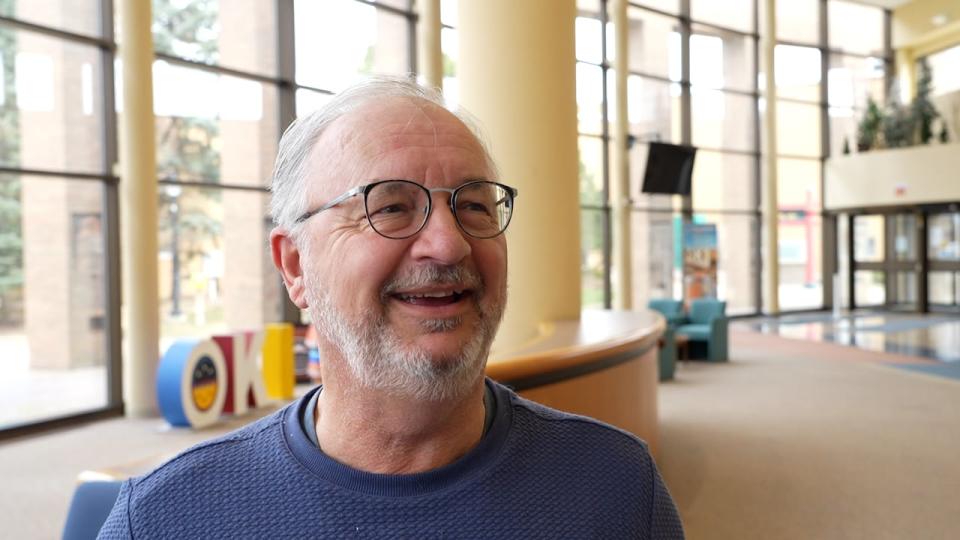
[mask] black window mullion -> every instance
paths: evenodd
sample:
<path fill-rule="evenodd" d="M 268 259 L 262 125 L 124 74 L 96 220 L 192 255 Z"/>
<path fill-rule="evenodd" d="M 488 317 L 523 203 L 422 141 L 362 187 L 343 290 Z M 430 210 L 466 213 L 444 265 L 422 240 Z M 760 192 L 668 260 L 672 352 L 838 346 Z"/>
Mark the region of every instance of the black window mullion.
<path fill-rule="evenodd" d="M 104 289 L 106 293 L 105 304 L 105 333 L 107 356 L 107 407 L 123 407 L 122 376 L 122 349 L 121 292 L 122 286 L 120 261 L 121 249 L 119 225 L 119 187 L 117 182 L 106 182 L 103 187 L 103 202 L 105 221 L 102 231 L 105 253 Z M 101 81 L 103 92 L 101 97 L 103 140 L 103 161 L 105 174 L 111 174 L 119 160 L 115 86 L 114 47 L 100 47 L 101 67 Z M 100 0 L 100 30 L 103 41 L 115 43 L 113 0 Z"/>
<path fill-rule="evenodd" d="M 16 29 L 40 34 L 54 38 L 72 42 L 77 42 L 100 48 L 115 49 L 114 41 L 105 39 L 102 37 L 96 37 L 41 25 L 2 15 L 0 15 L 0 25 L 12 27 Z"/>
<path fill-rule="evenodd" d="M 608 75 L 609 71 L 608 52 L 606 48 L 606 40 L 607 24 L 609 19 L 608 0 L 601 0 L 601 9 L 600 14 L 601 30 L 600 34 L 601 44 L 601 57 L 603 61 L 601 69 L 602 108 L 601 112 L 602 130 L 602 151 L 603 155 L 601 160 L 603 181 L 603 263 L 604 267 L 603 286 L 604 290 L 603 294 L 604 308 L 609 310 L 612 306 L 612 224 L 610 208 L 610 166 L 609 161 L 610 135 L 609 124 Z"/>
<path fill-rule="evenodd" d="M 757 226 L 753 228 L 751 254 L 753 258 L 753 268 L 762 269 L 762 205 L 761 201 L 762 181 L 762 127 L 759 105 L 760 94 L 759 83 L 759 61 L 760 49 L 759 26 L 759 2 L 764 0 L 753 0 L 753 19 L 754 33 L 758 36 L 753 43 L 753 81 L 754 103 L 753 111 L 754 137 L 756 156 L 754 163 L 754 197 L 758 219 Z M 763 301 L 762 272 L 756 272 L 753 283 L 755 299 L 755 312 L 762 313 Z M 772 103 L 767 103 L 767 107 L 773 107 Z"/>
<path fill-rule="evenodd" d="M 296 90 L 295 35 L 295 11 L 294 0 L 277 0 L 276 5 L 277 33 L 277 63 L 279 79 L 278 92 L 278 139 L 296 116 L 296 105 L 295 94 Z"/>

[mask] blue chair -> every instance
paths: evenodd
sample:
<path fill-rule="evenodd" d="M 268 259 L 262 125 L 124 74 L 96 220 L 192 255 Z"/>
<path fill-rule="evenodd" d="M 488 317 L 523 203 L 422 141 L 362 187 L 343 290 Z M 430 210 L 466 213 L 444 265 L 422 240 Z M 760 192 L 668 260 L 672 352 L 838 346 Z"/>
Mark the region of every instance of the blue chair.
<path fill-rule="evenodd" d="M 708 298 L 698 298 L 691 302 L 687 322 L 677 327 L 677 333 L 686 336 L 689 341 L 690 358 L 703 358 L 712 362 L 723 362 L 728 360 L 728 321 L 725 315 L 726 302 Z"/>
<path fill-rule="evenodd" d="M 70 505 L 62 539 L 67 540 L 84 540 L 95 539 L 106 520 L 116 501 L 123 483 L 119 481 L 91 481 L 79 483 L 75 491 Z"/>
<path fill-rule="evenodd" d="M 674 376 L 677 359 L 677 348 L 675 340 L 675 332 L 673 328 L 668 326 L 661 339 L 663 344 L 660 349 L 658 354 L 659 374 L 659 381 L 664 381 L 673 380 Z"/>
<path fill-rule="evenodd" d="M 662 337 L 662 345 L 658 353 L 659 373 L 659 381 L 673 380 L 677 358 L 677 350 L 674 331 L 676 325 L 685 321 L 686 319 L 683 313 L 683 306 L 681 301 L 669 299 L 657 299 L 648 301 L 648 307 L 662 314 L 667 322 L 667 327 Z"/>
<path fill-rule="evenodd" d="M 686 322 L 686 317 L 684 313 L 682 301 L 670 299 L 656 299 L 648 301 L 648 307 L 660 313 L 666 318 L 668 326 L 674 327 L 678 325 Z"/>

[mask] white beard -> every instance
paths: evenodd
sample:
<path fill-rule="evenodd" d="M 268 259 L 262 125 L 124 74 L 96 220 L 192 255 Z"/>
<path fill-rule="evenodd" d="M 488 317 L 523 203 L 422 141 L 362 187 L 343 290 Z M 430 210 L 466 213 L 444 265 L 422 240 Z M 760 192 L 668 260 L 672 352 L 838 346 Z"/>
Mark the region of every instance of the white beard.
<path fill-rule="evenodd" d="M 504 311 L 504 293 L 489 306 L 481 306 L 477 299 L 483 296 L 483 286 L 476 273 L 463 268 L 433 265 L 418 268 L 406 276 L 391 279 L 384 287 L 380 299 L 384 308 L 375 316 L 362 316 L 352 319 L 338 311 L 330 294 L 313 277 L 314 273 L 305 271 L 305 284 L 310 316 L 320 335 L 339 350 L 355 380 L 360 386 L 427 401 L 455 400 L 467 396 L 482 377 L 488 353 Z M 471 336 L 454 358 L 434 358 L 426 351 L 405 342 L 390 325 L 384 313 L 392 291 L 450 281 L 470 284 L 478 316 Z M 421 327 L 427 332 L 442 332 L 451 330 L 463 324 L 460 318 L 424 320 Z"/>

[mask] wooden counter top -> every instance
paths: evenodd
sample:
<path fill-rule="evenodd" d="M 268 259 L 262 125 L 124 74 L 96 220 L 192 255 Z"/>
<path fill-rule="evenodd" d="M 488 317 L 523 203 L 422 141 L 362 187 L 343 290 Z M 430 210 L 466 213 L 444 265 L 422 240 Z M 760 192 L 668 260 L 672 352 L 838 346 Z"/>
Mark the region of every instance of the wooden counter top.
<path fill-rule="evenodd" d="M 488 362 L 486 370 L 488 376 L 515 389 L 524 397 L 558 409 L 595 418 L 631 432 L 647 442 L 655 458 L 658 452 L 658 405 L 657 400 L 658 378 L 657 341 L 666 329 L 665 318 L 650 310 L 626 311 L 584 310 L 580 321 L 561 321 L 543 325 L 541 335 L 527 344 L 512 351 L 495 355 Z"/>
<path fill-rule="evenodd" d="M 654 347 L 665 329 L 665 319 L 651 310 L 632 311 L 595 310 L 583 310 L 580 321 L 561 321 L 543 324 L 542 335 L 518 349 L 493 357 L 488 362 L 486 372 L 491 378 L 505 383 L 519 390 L 572 378 L 612 366 L 640 355 Z"/>

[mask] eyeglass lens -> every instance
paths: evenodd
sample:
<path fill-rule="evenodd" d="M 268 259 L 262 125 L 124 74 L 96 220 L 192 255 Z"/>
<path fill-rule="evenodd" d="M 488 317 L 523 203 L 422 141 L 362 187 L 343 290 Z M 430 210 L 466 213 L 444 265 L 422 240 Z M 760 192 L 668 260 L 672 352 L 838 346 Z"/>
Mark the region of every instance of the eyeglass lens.
<path fill-rule="evenodd" d="M 405 238 L 417 233 L 425 223 L 430 200 L 430 192 L 420 185 L 405 181 L 388 181 L 377 184 L 366 194 L 367 215 L 372 226 L 379 234 L 392 238 Z M 479 181 L 468 184 L 457 191 L 454 202 L 455 216 L 462 229 L 469 235 L 479 238 L 489 238 L 499 235 L 509 223 L 512 211 L 512 196 L 506 189 L 492 182 Z"/>

